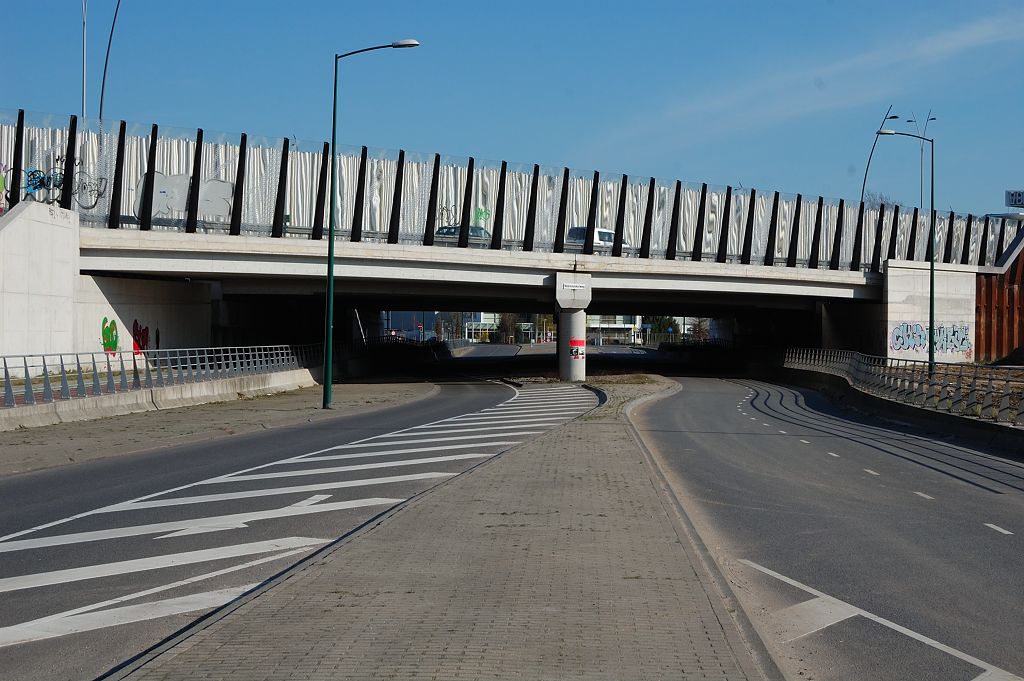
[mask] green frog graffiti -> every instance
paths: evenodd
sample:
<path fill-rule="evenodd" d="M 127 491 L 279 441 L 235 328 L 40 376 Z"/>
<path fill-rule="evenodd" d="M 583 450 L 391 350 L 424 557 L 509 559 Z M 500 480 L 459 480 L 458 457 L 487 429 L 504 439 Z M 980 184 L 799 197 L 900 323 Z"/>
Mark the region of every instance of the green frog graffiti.
<path fill-rule="evenodd" d="M 118 328 L 115 320 L 111 319 L 108 324 L 108 318 L 104 317 L 101 328 L 102 345 L 104 352 L 113 353 L 118 350 Z"/>

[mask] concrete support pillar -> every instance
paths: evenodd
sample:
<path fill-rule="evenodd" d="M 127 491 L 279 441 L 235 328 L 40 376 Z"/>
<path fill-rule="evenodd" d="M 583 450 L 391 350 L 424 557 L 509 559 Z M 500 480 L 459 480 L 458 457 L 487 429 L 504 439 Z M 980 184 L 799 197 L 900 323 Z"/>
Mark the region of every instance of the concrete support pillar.
<path fill-rule="evenodd" d="M 566 381 L 581 382 L 586 380 L 586 311 L 582 309 L 559 309 L 559 334 L 558 339 L 559 361 L 559 375 L 561 380 Z"/>
<path fill-rule="evenodd" d="M 558 341 L 558 355 L 560 379 L 564 381 L 586 381 L 586 309 L 591 303 L 591 278 L 590 274 L 558 272 L 554 276 L 555 298 L 559 308 Z"/>

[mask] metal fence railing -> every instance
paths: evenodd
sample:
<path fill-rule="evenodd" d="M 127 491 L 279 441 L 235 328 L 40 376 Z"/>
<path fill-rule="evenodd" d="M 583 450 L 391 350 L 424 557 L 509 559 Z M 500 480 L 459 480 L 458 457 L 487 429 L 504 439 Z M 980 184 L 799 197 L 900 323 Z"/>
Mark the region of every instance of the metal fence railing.
<path fill-rule="evenodd" d="M 262 346 L 174 349 L 2 356 L 2 374 L 0 378 L 0 408 L 8 408 L 146 389 L 318 366 L 321 362 L 322 350 L 320 345 L 278 345 Z"/>
<path fill-rule="evenodd" d="M 880 397 L 919 407 L 985 420 L 1024 426 L 1024 366 L 997 367 L 984 365 L 936 363 L 934 373 L 929 373 L 928 362 L 870 356 L 851 351 L 797 348 L 787 350 L 784 366 L 788 368 L 816 371 L 842 377 L 859 390 Z"/>

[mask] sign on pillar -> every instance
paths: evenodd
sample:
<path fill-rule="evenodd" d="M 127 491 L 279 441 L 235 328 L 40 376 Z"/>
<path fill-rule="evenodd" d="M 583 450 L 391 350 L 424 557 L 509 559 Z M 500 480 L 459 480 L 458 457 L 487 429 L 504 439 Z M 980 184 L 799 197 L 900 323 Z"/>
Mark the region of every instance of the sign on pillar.
<path fill-rule="evenodd" d="M 585 345 L 585 339 L 571 338 L 569 343 L 570 347 L 569 355 L 572 360 L 585 360 L 586 356 Z"/>

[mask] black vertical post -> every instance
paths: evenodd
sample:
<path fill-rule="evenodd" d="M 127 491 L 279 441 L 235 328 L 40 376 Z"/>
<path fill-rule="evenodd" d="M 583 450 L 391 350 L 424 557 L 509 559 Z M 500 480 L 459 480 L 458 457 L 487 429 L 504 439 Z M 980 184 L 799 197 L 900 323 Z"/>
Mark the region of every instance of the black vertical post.
<path fill-rule="evenodd" d="M 195 233 L 197 229 L 199 196 L 202 184 L 201 170 L 204 131 L 200 128 L 197 130 L 191 175 L 186 203 L 186 214 L 185 229 L 186 233 Z"/>
<path fill-rule="evenodd" d="M 276 197 L 271 236 L 277 238 L 283 237 L 285 207 L 287 200 L 289 142 L 288 138 L 284 138 L 282 146 L 282 151 Z"/>
<path fill-rule="evenodd" d="M 723 212 L 723 216 L 721 221 L 720 234 L 718 248 L 716 256 L 716 262 L 721 263 L 727 262 L 729 239 L 729 232 L 731 220 L 732 187 L 727 185 L 727 192 Z"/>
<path fill-rule="evenodd" d="M 858 216 L 850 267 L 850 271 L 859 271 L 861 266 L 863 242 L 863 226 L 865 206 L 862 200 L 859 207 Z"/>
<path fill-rule="evenodd" d="M 245 173 L 247 149 L 247 135 L 243 132 L 240 137 L 239 152 L 232 206 L 232 211 L 229 230 L 230 235 L 240 235 L 241 215 L 242 217 L 243 190 L 245 177 Z"/>
<path fill-rule="evenodd" d="M 12 160 L 12 165 L 11 184 L 9 188 L 9 198 L 8 205 L 9 209 L 17 205 L 21 199 L 21 190 L 23 167 L 24 129 L 24 110 L 19 109 L 17 118 L 14 149 L 14 157 Z"/>
<path fill-rule="evenodd" d="M 930 262 L 935 256 L 935 237 L 938 228 L 937 221 L 937 212 L 931 209 L 929 226 L 934 226 L 934 229 L 930 228 L 928 232 L 929 236 L 926 251 L 926 261 Z"/>
<path fill-rule="evenodd" d="M 435 153 L 431 179 L 431 183 L 428 198 L 428 206 L 424 229 L 423 245 L 428 246 L 432 246 L 434 242 L 434 236 L 438 206 L 439 181 L 440 169 L 440 154 Z"/>
<path fill-rule="evenodd" d="M 779 207 L 779 193 L 777 190 L 773 195 L 772 208 L 763 264 L 767 266 L 774 266 L 774 254 L 777 237 L 778 205 Z"/>
<path fill-rule="evenodd" d="M 816 270 L 819 266 L 819 254 L 821 242 L 821 234 L 823 211 L 823 197 L 819 195 L 816 211 L 808 267 Z"/>
<path fill-rule="evenodd" d="M 555 244 L 554 242 L 553 252 L 558 253 L 564 252 L 564 246 L 566 226 L 566 219 L 569 189 L 570 171 L 566 166 L 563 171 L 563 175 L 559 206 L 556 225 Z"/>
<path fill-rule="evenodd" d="M 152 211 L 155 177 L 156 146 L 158 137 L 158 126 L 154 123 L 152 127 L 148 153 L 147 166 L 144 178 L 143 189 L 140 206 L 140 213 L 139 218 L 141 231 L 150 231 L 152 224 Z"/>
<path fill-rule="evenodd" d="M 838 210 L 832 251 L 830 257 L 829 270 L 838 270 L 840 266 L 844 222 L 845 206 L 845 199 L 840 199 Z"/>
<path fill-rule="evenodd" d="M 880 203 L 878 217 L 876 223 L 875 237 L 872 252 L 872 257 L 870 267 L 870 272 L 880 272 L 882 242 L 884 231 L 885 203 Z"/>
<path fill-rule="evenodd" d="M 995 262 L 997 263 L 1002 258 L 1004 250 L 1005 231 L 1006 225 L 1006 218 L 1001 218 L 998 240 L 996 246 Z"/>
<path fill-rule="evenodd" d="M 590 200 L 588 210 L 585 242 L 584 240 L 583 254 L 592 255 L 594 251 L 594 247 L 597 217 L 599 199 L 600 177 L 599 172 L 595 171 L 593 176 Z"/>
<path fill-rule="evenodd" d="M 108 229 L 119 229 L 121 222 L 121 211 L 124 171 L 124 159 L 126 139 L 126 124 L 124 120 L 120 121 L 115 159 L 115 166 L 108 213 Z"/>
<path fill-rule="evenodd" d="M 320 240 L 323 238 L 324 218 L 327 188 L 327 182 L 330 164 L 330 145 L 326 141 L 323 146 L 321 166 L 318 181 L 316 199 L 313 222 L 310 237 L 311 240 Z"/>
<path fill-rule="evenodd" d="M 400 149 L 396 167 L 395 185 L 393 194 L 387 243 L 392 244 L 399 243 L 404 176 L 405 151 Z"/>
<path fill-rule="evenodd" d="M 916 242 L 918 218 L 918 208 L 915 206 L 912 216 L 910 232 L 908 237 L 908 241 L 906 253 L 906 260 L 914 260 L 916 248 Z"/>
<path fill-rule="evenodd" d="M 978 265 L 981 266 L 985 266 L 987 258 L 987 242 L 989 238 L 989 231 L 990 225 L 988 216 L 986 216 L 984 220 L 982 234 L 980 242 Z"/>
<path fill-rule="evenodd" d="M 752 244 L 756 205 L 756 190 L 752 188 L 750 194 L 741 258 L 741 264 L 751 264 L 752 250 Z"/>
<path fill-rule="evenodd" d="M 474 180 L 474 157 L 469 157 L 467 168 L 466 183 L 465 183 L 459 233 L 458 248 L 466 248 L 469 244 L 472 195 Z"/>
<path fill-rule="evenodd" d="M 505 204 L 507 165 L 507 161 L 502 161 L 500 171 L 498 193 L 496 199 L 495 217 L 493 225 L 492 238 L 490 248 L 494 250 L 501 250 L 503 241 L 503 232 Z"/>
<path fill-rule="evenodd" d="M 361 146 L 360 163 L 357 178 L 357 183 L 354 201 L 354 207 L 351 225 L 350 242 L 357 242 L 361 241 L 361 237 L 363 221 L 366 177 L 368 151 L 366 146 Z"/>
<path fill-rule="evenodd" d="M 77 142 L 77 115 L 71 115 L 69 124 L 67 141 L 65 154 L 61 187 L 61 196 L 59 202 L 59 206 L 67 211 L 71 209 L 72 196 L 75 188 L 74 184 L 75 166 Z"/>
<path fill-rule="evenodd" d="M 649 181 L 647 200 L 642 231 L 639 258 L 650 259 L 654 208 L 655 204 L 656 184 L 655 178 L 651 177 Z M 678 233 L 678 222 L 674 220 L 670 225 L 669 241 L 665 255 L 666 259 L 674 259 L 676 254 L 676 241 Z M 681 183 L 677 181 L 676 185 L 676 203 L 678 207 L 680 187 Z"/>
<path fill-rule="evenodd" d="M 691 261 L 701 261 L 703 256 L 702 250 L 703 240 L 703 235 L 705 223 L 707 184 L 702 182 L 702 185 L 697 213 L 697 222 L 693 237 L 691 256 Z"/>
<path fill-rule="evenodd" d="M 954 235 L 955 213 L 951 211 L 948 218 L 946 242 L 944 248 L 943 263 L 952 263 L 952 254 Z"/>
<path fill-rule="evenodd" d="M 525 227 L 523 247 L 523 251 L 532 251 L 534 246 L 537 212 L 537 207 L 540 169 L 538 164 L 534 164 Z"/>
<path fill-rule="evenodd" d="M 970 248 L 973 224 L 973 215 L 968 213 L 965 229 L 960 264 L 966 265 L 969 264 Z"/>
<path fill-rule="evenodd" d="M 786 267 L 796 267 L 800 232 L 800 221 L 802 205 L 802 194 L 797 194 L 791 227 L 789 236 L 790 240 L 787 255 Z"/>
<path fill-rule="evenodd" d="M 894 205 L 893 210 L 892 225 L 890 234 L 890 238 L 886 258 L 889 259 L 895 259 L 897 256 L 898 236 L 899 224 L 899 205 Z"/>
<path fill-rule="evenodd" d="M 613 257 L 621 257 L 624 234 L 624 227 L 627 195 L 628 191 L 628 176 L 623 173 L 620 189 L 619 200 L 617 210 L 615 226 L 614 241 L 612 251 Z"/>

